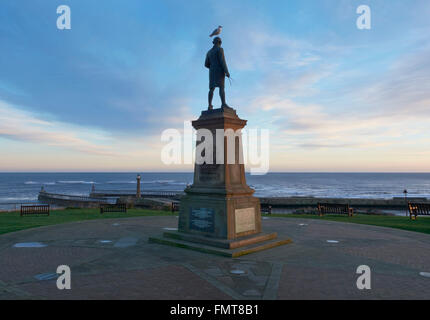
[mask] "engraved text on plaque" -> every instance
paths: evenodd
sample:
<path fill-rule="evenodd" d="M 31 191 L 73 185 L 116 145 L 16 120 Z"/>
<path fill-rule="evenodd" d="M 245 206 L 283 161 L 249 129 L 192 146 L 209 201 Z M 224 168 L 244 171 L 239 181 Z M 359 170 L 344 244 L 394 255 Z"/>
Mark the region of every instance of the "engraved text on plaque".
<path fill-rule="evenodd" d="M 192 208 L 191 211 L 190 220 L 190 224 L 189 228 L 195 230 L 205 232 L 214 232 L 214 219 L 215 213 L 213 209 L 203 208 Z"/>
<path fill-rule="evenodd" d="M 253 206 L 252 208 L 238 209 L 235 210 L 235 223 L 236 233 L 240 233 L 248 231 L 252 231 L 256 229 L 255 220 L 255 210 Z"/>

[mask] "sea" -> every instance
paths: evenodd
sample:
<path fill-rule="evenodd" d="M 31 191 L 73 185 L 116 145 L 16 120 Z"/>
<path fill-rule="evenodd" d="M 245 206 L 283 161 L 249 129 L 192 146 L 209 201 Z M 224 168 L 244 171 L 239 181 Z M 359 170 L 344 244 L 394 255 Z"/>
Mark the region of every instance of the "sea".
<path fill-rule="evenodd" d="M 417 197 L 430 198 L 430 173 L 269 173 L 265 175 L 253 175 L 247 174 L 247 183 L 256 190 L 255 195 L 261 197 L 276 197 L 309 196 L 324 198 L 346 198 L 391 199 L 395 197 L 404 197 L 404 190 L 408 190 L 408 197 Z M 93 184 L 97 191 L 107 190 L 130 191 L 136 190 L 136 179 L 137 173 L 0 173 L 0 210 L 10 210 L 22 203 L 36 203 L 38 194 L 42 186 L 47 192 L 72 195 L 88 196 Z M 145 173 L 140 173 L 142 177 L 142 191 L 183 191 L 185 187 L 193 182 L 193 173 Z"/>

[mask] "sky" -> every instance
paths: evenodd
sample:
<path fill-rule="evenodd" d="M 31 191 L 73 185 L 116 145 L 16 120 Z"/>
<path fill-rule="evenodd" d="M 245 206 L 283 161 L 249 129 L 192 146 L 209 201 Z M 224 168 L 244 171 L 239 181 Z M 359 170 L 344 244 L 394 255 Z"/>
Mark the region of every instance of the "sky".
<path fill-rule="evenodd" d="M 212 46 L 209 34 L 219 25 L 223 25 L 222 40 L 233 83 L 226 82 L 227 103 L 236 109 L 241 118 L 248 120 L 247 128 L 270 129 L 270 172 L 430 172 L 430 0 L 272 0 L 268 1 L 250 0 L 176 0 L 0 0 L 0 172 L 53 171 L 192 171 L 190 164 L 166 166 L 159 155 L 166 142 L 161 141 L 162 131 L 171 128 L 182 129 L 184 121 L 195 120 L 207 106 L 208 72 L 204 66 L 205 54 Z M 356 25 L 357 7 L 364 4 L 371 8 L 371 30 L 359 30 Z M 57 8 L 67 4 L 71 10 L 71 30 L 57 29 Z M 215 108 L 220 102 L 216 92 L 214 99 Z"/>

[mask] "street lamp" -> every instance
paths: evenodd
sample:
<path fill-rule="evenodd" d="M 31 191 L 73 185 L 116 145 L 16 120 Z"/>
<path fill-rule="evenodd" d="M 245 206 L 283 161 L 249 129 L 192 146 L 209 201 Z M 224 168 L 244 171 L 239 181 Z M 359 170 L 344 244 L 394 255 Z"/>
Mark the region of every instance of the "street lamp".
<path fill-rule="evenodd" d="M 408 216 L 408 208 L 407 197 L 408 191 L 406 188 L 403 192 L 405 197 L 406 211 L 406 216 Z"/>
<path fill-rule="evenodd" d="M 136 198 L 141 198 L 141 178 L 140 174 L 138 174 L 136 179 L 137 181 L 137 187 L 136 194 Z"/>

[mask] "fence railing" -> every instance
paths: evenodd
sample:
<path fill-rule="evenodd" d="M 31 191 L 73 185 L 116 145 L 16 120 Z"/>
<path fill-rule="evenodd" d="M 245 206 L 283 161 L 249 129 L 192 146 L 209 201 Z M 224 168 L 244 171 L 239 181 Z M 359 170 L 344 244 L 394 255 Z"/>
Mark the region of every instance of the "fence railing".
<path fill-rule="evenodd" d="M 107 197 L 130 196 L 134 196 L 136 195 L 136 191 L 128 190 L 99 190 L 91 192 L 91 196 L 95 197 L 99 196 L 100 197 Z M 141 191 L 141 196 L 152 197 L 174 197 L 179 195 L 183 195 L 185 193 L 182 191 L 175 191 L 151 190 L 147 190 L 145 191 Z"/>
<path fill-rule="evenodd" d="M 40 198 L 47 198 L 63 200 L 80 201 L 88 201 L 95 202 L 93 201 L 102 202 L 107 202 L 107 200 L 86 196 L 74 195 L 58 194 L 52 193 L 42 192 L 38 194 Z"/>

